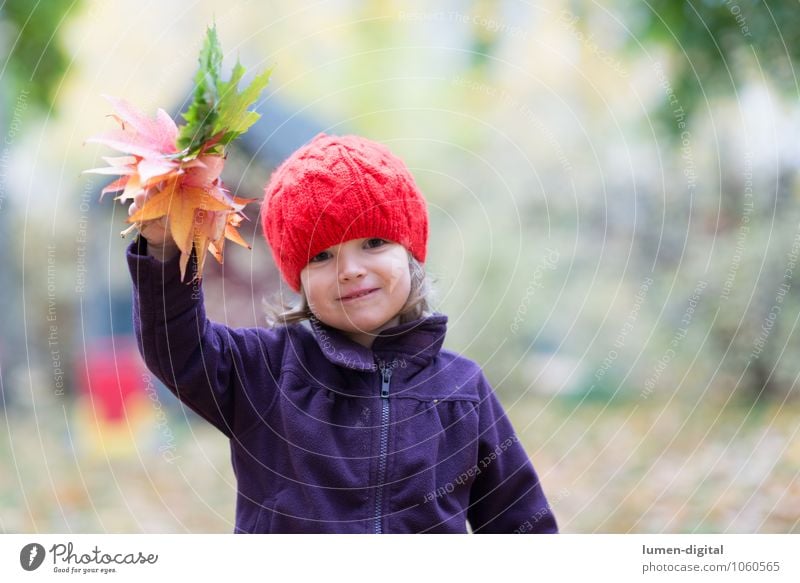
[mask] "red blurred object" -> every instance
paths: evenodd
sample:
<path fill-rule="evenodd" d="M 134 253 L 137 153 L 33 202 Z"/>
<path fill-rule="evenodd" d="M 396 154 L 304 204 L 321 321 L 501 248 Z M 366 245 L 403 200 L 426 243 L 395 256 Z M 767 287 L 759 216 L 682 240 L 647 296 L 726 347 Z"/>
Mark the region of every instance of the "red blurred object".
<path fill-rule="evenodd" d="M 97 414 L 107 422 L 116 423 L 122 422 L 125 418 L 126 404 L 130 404 L 134 397 L 146 397 L 145 390 L 147 372 L 139 354 L 133 337 L 122 337 L 116 336 L 96 340 L 88 347 L 84 359 L 78 362 L 77 378 L 80 383 L 80 395 L 89 397 Z"/>

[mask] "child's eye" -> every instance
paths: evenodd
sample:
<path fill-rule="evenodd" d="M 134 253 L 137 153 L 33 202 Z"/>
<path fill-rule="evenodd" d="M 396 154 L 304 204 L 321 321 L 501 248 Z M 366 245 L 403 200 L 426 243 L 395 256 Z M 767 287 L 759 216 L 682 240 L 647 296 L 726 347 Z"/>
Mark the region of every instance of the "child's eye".
<path fill-rule="evenodd" d="M 330 253 L 326 251 L 324 251 L 319 253 L 310 259 L 309 262 L 310 263 L 320 262 L 325 260 L 329 258 L 330 257 Z"/>
<path fill-rule="evenodd" d="M 370 248 L 374 248 L 379 247 L 388 243 L 386 240 L 379 238 L 369 238 L 365 243 L 366 247 Z"/>

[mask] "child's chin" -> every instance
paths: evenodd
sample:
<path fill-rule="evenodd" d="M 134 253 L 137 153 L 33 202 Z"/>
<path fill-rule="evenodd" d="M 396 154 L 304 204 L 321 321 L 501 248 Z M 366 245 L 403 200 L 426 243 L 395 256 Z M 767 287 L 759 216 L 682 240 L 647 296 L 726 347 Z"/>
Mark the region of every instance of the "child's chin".
<path fill-rule="evenodd" d="M 388 318 L 384 318 L 380 315 L 362 313 L 358 314 L 354 313 L 348 313 L 341 329 L 347 332 L 354 333 L 372 333 L 379 328 L 386 322 Z"/>

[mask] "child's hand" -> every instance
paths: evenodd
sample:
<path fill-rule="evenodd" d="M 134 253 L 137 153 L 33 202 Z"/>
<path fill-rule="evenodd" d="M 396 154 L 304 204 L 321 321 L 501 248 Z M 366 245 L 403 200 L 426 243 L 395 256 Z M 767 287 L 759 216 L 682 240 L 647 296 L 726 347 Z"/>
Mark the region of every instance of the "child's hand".
<path fill-rule="evenodd" d="M 171 235 L 167 227 L 167 216 L 142 222 L 139 230 L 141 235 L 147 240 L 147 251 L 149 255 L 158 259 L 163 262 L 169 260 L 180 252 Z M 130 206 L 128 210 L 129 217 L 135 213 L 144 205 L 145 199 L 145 194 L 139 194 L 134 196 L 134 202 Z"/>

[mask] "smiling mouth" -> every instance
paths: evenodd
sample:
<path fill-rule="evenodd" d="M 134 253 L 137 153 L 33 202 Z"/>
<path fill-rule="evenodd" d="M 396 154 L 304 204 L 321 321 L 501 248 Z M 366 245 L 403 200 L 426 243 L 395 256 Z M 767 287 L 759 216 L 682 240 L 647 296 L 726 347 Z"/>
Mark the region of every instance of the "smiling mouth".
<path fill-rule="evenodd" d="M 367 297 L 371 295 L 379 289 L 375 288 L 356 294 L 339 298 L 343 302 L 348 302 L 360 299 Z"/>

